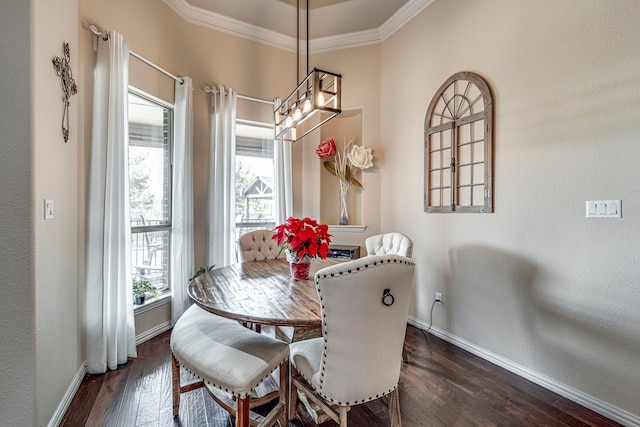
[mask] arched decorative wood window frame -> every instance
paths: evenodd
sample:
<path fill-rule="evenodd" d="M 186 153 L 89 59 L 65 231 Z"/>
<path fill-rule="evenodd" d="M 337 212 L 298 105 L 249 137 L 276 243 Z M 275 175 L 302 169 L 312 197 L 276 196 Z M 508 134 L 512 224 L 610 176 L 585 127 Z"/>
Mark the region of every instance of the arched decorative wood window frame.
<path fill-rule="evenodd" d="M 492 125 L 493 121 L 491 93 L 487 84 L 480 76 L 469 72 L 461 72 L 453 75 L 441 86 L 429 105 L 425 120 L 425 169 L 424 212 L 459 212 L 488 213 L 493 211 L 493 165 L 492 158 L 493 138 Z"/>

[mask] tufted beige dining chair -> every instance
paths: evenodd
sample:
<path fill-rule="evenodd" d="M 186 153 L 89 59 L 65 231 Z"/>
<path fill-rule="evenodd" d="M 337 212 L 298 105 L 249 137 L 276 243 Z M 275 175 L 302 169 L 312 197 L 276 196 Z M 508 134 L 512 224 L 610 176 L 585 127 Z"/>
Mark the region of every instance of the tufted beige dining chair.
<path fill-rule="evenodd" d="M 408 236 L 398 232 L 390 232 L 387 233 L 371 236 L 365 240 L 365 247 L 367 251 L 367 255 L 391 254 L 395 254 L 412 258 L 413 242 Z M 408 354 L 405 348 L 403 346 L 402 359 L 406 363 L 408 360 Z"/>
<path fill-rule="evenodd" d="M 242 262 L 253 261 L 257 261 L 280 258 L 285 256 L 284 251 L 279 255 L 279 248 L 276 242 L 272 237 L 274 233 L 270 230 L 257 230 L 243 234 L 238 241 L 240 260 Z"/>
<path fill-rule="evenodd" d="M 365 240 L 365 246 L 368 255 L 391 254 L 396 254 L 412 258 L 413 242 L 409 237 L 399 232 L 390 232 L 387 233 L 371 236 Z"/>
<path fill-rule="evenodd" d="M 285 252 L 279 253 L 279 247 L 273 237 L 274 233 L 270 230 L 256 230 L 242 235 L 238 241 L 241 262 L 258 261 L 285 257 Z M 292 327 L 276 326 L 275 331 L 276 337 L 286 342 L 291 342 L 312 337 L 316 337 L 320 336 L 320 329 L 315 327 Z M 261 328 L 260 325 L 247 325 L 260 332 Z"/>
<path fill-rule="evenodd" d="M 290 344 L 291 386 L 289 420 L 294 418 L 298 390 L 315 403 L 342 427 L 347 427 L 347 413 L 352 406 L 368 402 L 389 395 L 388 402 L 392 427 L 401 426 L 398 387 L 402 351 L 406 329 L 406 323 L 414 277 L 414 262 L 406 257 L 390 254 L 370 256 L 324 268 L 316 273 L 315 280 L 321 303 L 322 325 L 322 338 L 311 339 Z"/>
<path fill-rule="evenodd" d="M 276 242 L 272 237 L 274 233 L 270 230 L 265 229 L 261 229 L 242 234 L 238 240 L 240 262 L 260 261 L 270 259 L 275 259 L 280 257 L 284 257 L 284 252 L 279 255 L 279 248 Z M 261 331 L 261 325 L 256 325 L 246 324 L 244 325 L 251 328 L 259 332 Z"/>

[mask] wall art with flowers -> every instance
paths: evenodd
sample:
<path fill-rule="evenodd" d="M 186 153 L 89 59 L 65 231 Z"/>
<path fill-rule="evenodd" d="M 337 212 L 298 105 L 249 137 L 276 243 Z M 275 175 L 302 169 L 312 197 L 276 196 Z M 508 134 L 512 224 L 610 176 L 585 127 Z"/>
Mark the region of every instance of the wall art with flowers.
<path fill-rule="evenodd" d="M 350 187 L 363 188 L 360 178 L 363 169 L 367 169 L 373 166 L 373 160 L 372 149 L 367 147 L 356 145 L 356 137 L 345 137 L 341 147 L 338 147 L 334 138 L 330 137 L 322 141 L 318 146 L 315 153 L 323 160 L 323 165 L 330 173 L 338 178 L 340 195 L 340 210 L 339 221 L 340 225 L 345 225 L 349 224 L 347 197 Z"/>

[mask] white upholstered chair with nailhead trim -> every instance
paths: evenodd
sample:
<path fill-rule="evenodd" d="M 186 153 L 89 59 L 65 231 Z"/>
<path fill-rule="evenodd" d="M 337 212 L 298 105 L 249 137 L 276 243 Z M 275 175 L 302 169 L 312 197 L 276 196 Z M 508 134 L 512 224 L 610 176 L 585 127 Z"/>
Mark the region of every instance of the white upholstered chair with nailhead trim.
<path fill-rule="evenodd" d="M 387 233 L 371 236 L 365 240 L 365 247 L 367 251 L 367 255 L 395 254 L 412 258 L 413 242 L 408 236 L 398 232 L 390 232 Z M 408 362 L 408 354 L 405 347 L 403 348 L 402 359 L 404 362 Z"/>
<path fill-rule="evenodd" d="M 413 242 L 409 237 L 399 232 L 390 232 L 387 233 L 371 236 L 365 240 L 365 246 L 368 255 L 395 254 L 412 258 Z"/>
<path fill-rule="evenodd" d="M 180 394 L 205 386 L 210 395 L 222 406 L 236 417 L 236 426 L 248 427 L 249 423 L 260 426 L 272 426 L 279 420 L 282 427 L 287 427 L 288 367 L 289 348 L 286 343 L 243 327 L 240 323 L 208 312 L 193 304 L 176 322 L 171 335 L 173 414 L 176 419 L 179 414 Z M 259 401 L 260 405 L 278 396 L 279 401 L 266 417 L 262 417 L 250 412 L 250 408 L 259 403 L 251 400 L 250 393 L 278 368 L 280 369 L 280 385 L 278 390 Z M 180 372 L 181 366 L 199 379 L 184 385 L 180 384 Z M 220 389 L 233 397 L 222 393 L 217 393 Z"/>
<path fill-rule="evenodd" d="M 415 268 L 412 260 L 404 256 L 390 255 L 373 255 L 322 269 L 315 274 L 315 281 L 321 303 L 323 337 L 290 344 L 291 386 L 289 418 L 295 418 L 297 390 L 301 391 L 342 427 L 347 427 L 347 413 L 351 406 L 361 404 L 388 395 L 391 425 L 395 427 L 401 425 L 398 389 L 402 353 Z"/>
<path fill-rule="evenodd" d="M 239 239 L 238 242 L 240 257 L 240 262 L 257 261 L 280 258 L 285 256 L 284 252 L 280 253 L 279 247 L 275 239 L 271 238 L 274 234 L 272 230 L 257 230 L 243 234 Z"/>

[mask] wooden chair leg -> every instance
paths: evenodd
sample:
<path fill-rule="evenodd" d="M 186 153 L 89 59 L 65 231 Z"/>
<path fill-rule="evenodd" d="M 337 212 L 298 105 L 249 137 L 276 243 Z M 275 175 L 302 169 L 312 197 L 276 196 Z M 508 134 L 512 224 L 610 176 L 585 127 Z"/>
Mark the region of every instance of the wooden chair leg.
<path fill-rule="evenodd" d="M 282 407 L 282 411 L 279 420 L 282 427 L 287 427 L 288 423 L 289 398 L 290 388 L 289 377 L 290 379 L 289 368 L 289 361 L 287 360 L 280 364 L 280 388 L 279 403 Z"/>
<path fill-rule="evenodd" d="M 347 415 L 350 408 L 347 406 L 339 406 L 338 409 L 339 411 L 340 427 L 348 427 L 347 419 Z"/>
<path fill-rule="evenodd" d="M 246 396 L 246 397 L 241 399 L 236 397 L 237 410 L 235 427 L 248 427 L 249 425 L 250 413 L 249 415 L 250 407 L 250 397 Z"/>
<path fill-rule="evenodd" d="M 400 427 L 402 426 L 400 406 L 399 397 L 399 390 L 397 387 L 389 396 L 388 401 L 388 405 L 390 417 L 391 427 Z"/>
<path fill-rule="evenodd" d="M 288 412 L 288 416 L 289 420 L 294 420 L 296 415 L 296 409 L 298 394 L 297 388 L 293 382 L 293 378 L 298 375 L 297 370 L 290 364 L 289 371 L 290 369 L 289 386 L 289 393 Z"/>
<path fill-rule="evenodd" d="M 173 416 L 177 417 L 179 413 L 180 399 L 180 365 L 177 359 L 172 355 L 172 389 L 173 411 Z"/>

